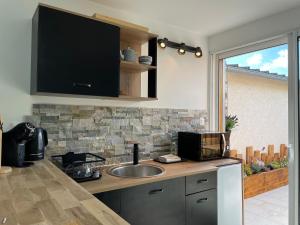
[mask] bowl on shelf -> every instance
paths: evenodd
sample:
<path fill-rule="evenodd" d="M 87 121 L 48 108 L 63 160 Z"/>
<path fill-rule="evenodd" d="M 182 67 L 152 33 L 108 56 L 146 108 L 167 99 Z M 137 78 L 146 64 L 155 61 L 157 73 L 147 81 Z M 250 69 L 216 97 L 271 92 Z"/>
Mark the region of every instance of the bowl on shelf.
<path fill-rule="evenodd" d="M 139 59 L 139 63 L 142 64 L 151 65 L 152 63 L 152 57 L 150 56 L 140 56 Z"/>

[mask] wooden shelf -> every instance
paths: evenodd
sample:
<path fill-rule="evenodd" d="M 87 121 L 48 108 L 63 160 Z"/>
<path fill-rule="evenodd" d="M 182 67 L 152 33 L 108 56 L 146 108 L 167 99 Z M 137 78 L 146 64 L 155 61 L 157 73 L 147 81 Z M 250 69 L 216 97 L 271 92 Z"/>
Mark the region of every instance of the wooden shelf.
<path fill-rule="evenodd" d="M 101 14 L 96 13 L 92 16 L 97 20 L 103 22 L 120 27 L 120 37 L 121 41 L 128 42 L 133 42 L 141 44 L 148 42 L 151 39 L 156 38 L 159 36 L 158 35 L 148 32 L 148 28 L 143 26 L 138 25 L 131 23 L 106 16 L 101 15 Z"/>
<path fill-rule="evenodd" d="M 141 97 L 134 96 L 120 95 L 118 98 L 121 100 L 136 101 L 154 101 L 159 99 L 157 98 Z"/>
<path fill-rule="evenodd" d="M 138 30 L 126 29 L 121 28 L 120 33 L 120 37 L 121 41 L 129 42 L 133 42 L 141 44 L 143 44 L 154 38 L 157 38 L 158 36 L 158 35 L 151 33 Z"/>
<path fill-rule="evenodd" d="M 151 70 L 156 70 L 157 68 L 156 66 L 152 66 L 143 64 L 140 64 L 135 62 L 121 61 L 120 66 L 121 71 L 131 72 L 136 73 L 145 72 Z"/>

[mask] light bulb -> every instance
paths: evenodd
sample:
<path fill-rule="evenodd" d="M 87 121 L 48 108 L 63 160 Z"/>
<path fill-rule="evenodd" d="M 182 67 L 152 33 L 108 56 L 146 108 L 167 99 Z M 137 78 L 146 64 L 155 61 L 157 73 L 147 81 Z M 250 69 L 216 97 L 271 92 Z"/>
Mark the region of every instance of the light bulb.
<path fill-rule="evenodd" d="M 167 45 L 163 42 L 161 42 L 160 45 L 161 48 L 165 48 L 166 46 Z"/>
<path fill-rule="evenodd" d="M 167 46 L 168 39 L 166 38 L 162 39 L 160 39 L 159 38 L 158 43 L 161 48 L 166 48 Z"/>
<path fill-rule="evenodd" d="M 186 51 L 185 48 L 185 44 L 183 43 L 181 43 L 179 49 L 178 50 L 178 54 L 183 55 L 184 55 Z"/>
<path fill-rule="evenodd" d="M 195 56 L 199 58 L 202 57 L 202 51 L 200 47 L 197 47 L 195 52 Z"/>

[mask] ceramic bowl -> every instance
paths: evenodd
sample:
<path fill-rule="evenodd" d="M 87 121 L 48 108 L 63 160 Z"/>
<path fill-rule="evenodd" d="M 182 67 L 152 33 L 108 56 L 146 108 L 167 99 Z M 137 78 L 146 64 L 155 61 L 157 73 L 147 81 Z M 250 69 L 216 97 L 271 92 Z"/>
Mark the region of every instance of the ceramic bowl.
<path fill-rule="evenodd" d="M 152 57 L 150 56 L 140 56 L 139 59 L 139 63 L 144 64 L 151 65 L 152 63 Z"/>

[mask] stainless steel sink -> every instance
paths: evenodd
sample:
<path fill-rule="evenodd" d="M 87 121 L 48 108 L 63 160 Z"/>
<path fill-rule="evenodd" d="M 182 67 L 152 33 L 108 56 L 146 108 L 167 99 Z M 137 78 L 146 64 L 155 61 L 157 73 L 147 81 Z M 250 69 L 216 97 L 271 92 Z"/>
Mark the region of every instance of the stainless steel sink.
<path fill-rule="evenodd" d="M 164 173 L 164 169 L 161 167 L 155 165 L 147 164 L 140 164 L 134 165 L 130 164 L 132 165 L 126 165 L 116 166 L 108 169 L 108 174 L 119 177 L 130 178 L 143 178 L 156 176 L 161 175 Z"/>

